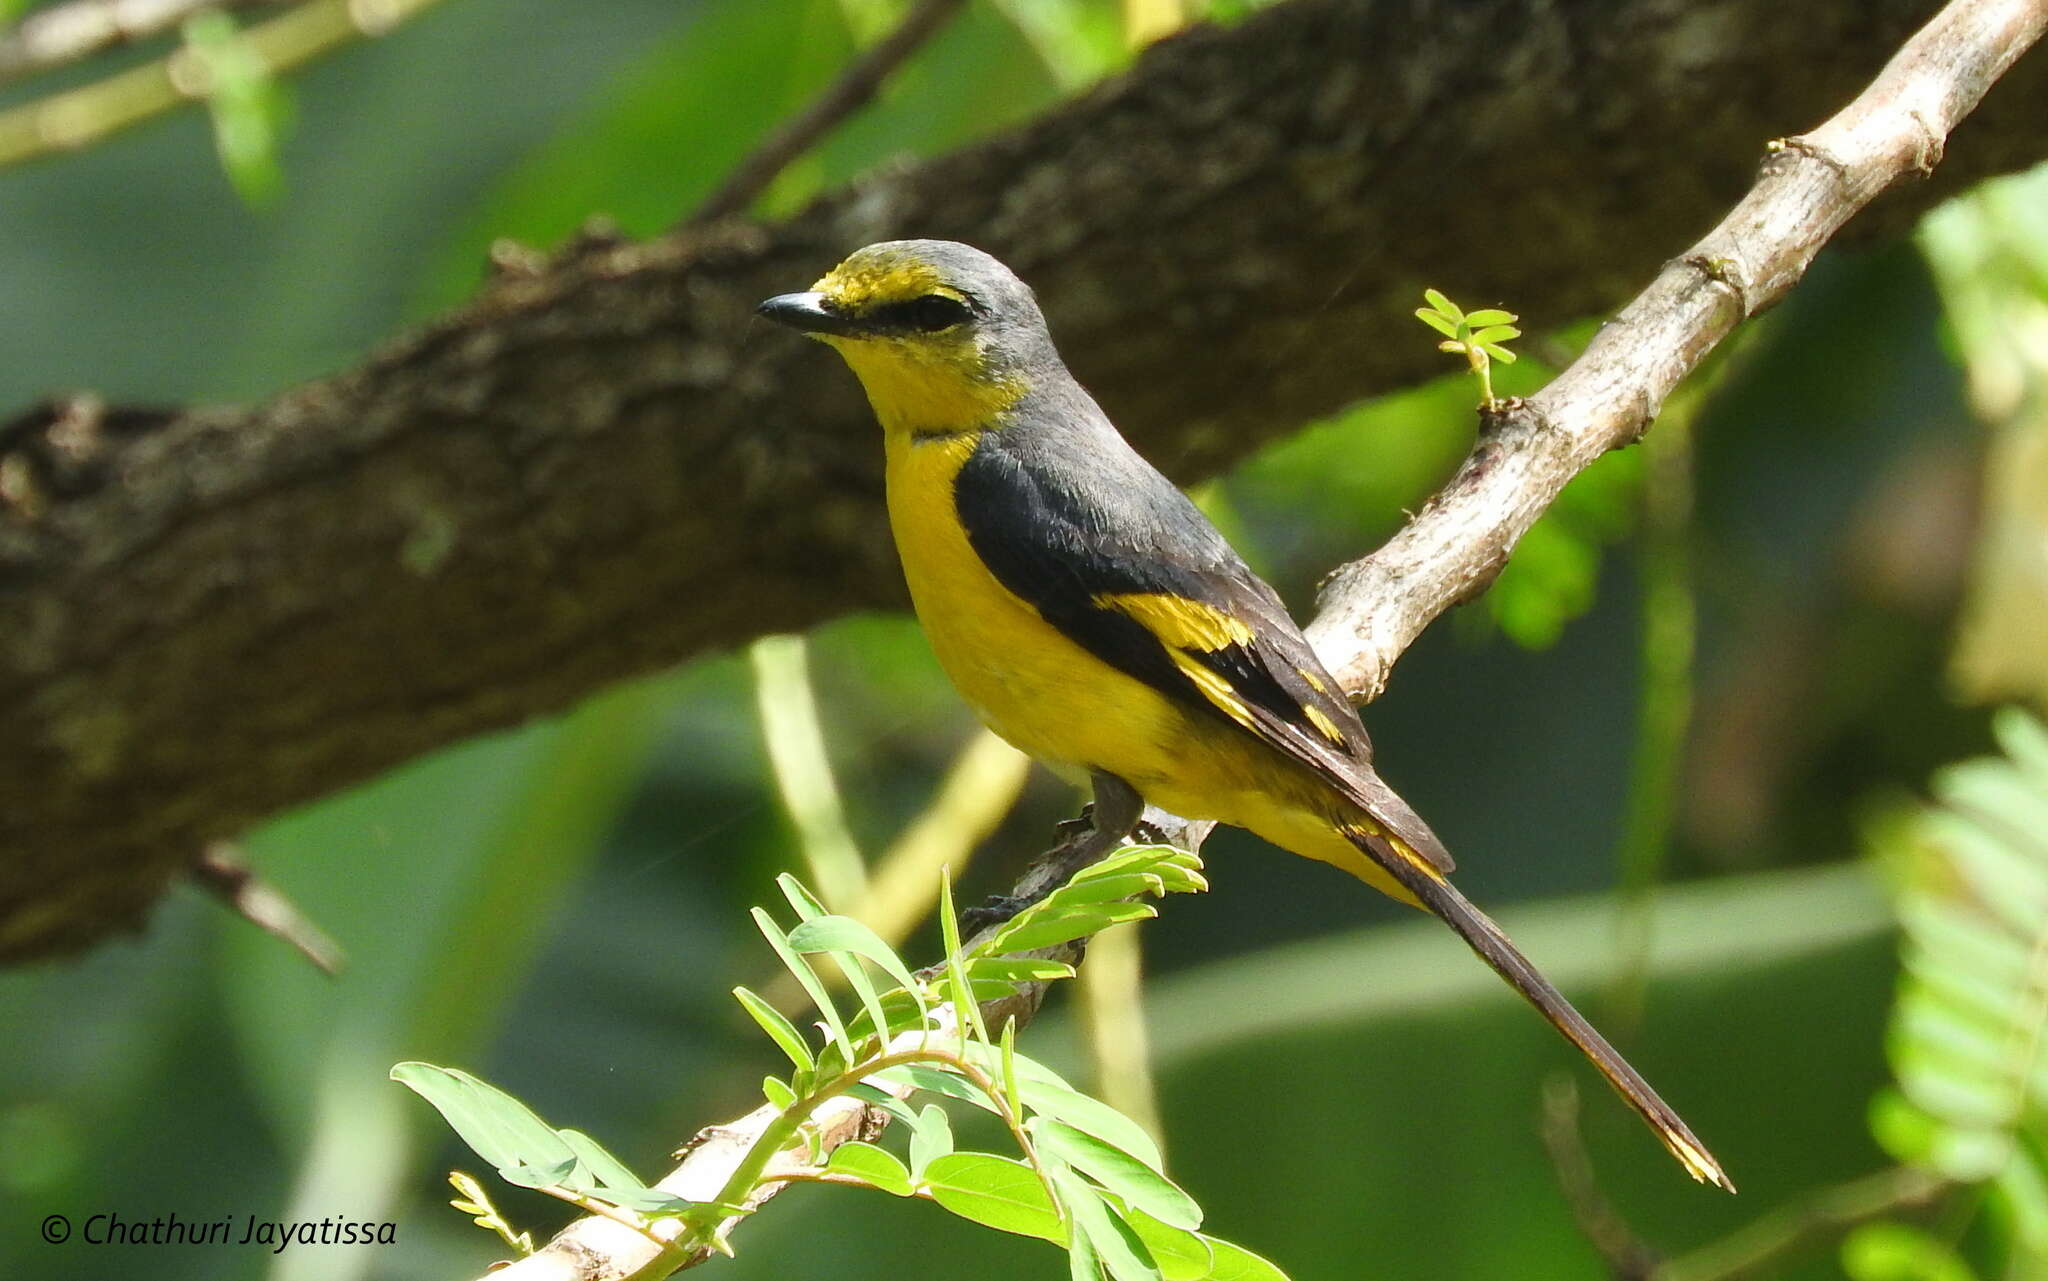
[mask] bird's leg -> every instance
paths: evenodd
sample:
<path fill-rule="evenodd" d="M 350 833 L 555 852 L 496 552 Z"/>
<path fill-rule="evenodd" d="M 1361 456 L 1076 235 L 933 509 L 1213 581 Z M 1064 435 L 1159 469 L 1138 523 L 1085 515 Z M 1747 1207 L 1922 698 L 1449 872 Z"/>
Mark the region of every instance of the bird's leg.
<path fill-rule="evenodd" d="M 1073 831 L 1082 824 L 1072 821 L 1061 824 L 1063 840 L 1034 867 L 1018 894 L 992 896 L 984 905 L 962 912 L 962 923 L 971 932 L 1004 922 L 1066 883 L 1076 873 L 1118 849 L 1137 827 L 1145 805 L 1139 793 L 1118 777 L 1099 771 L 1091 772 L 1094 802 L 1084 809 L 1085 830 Z"/>

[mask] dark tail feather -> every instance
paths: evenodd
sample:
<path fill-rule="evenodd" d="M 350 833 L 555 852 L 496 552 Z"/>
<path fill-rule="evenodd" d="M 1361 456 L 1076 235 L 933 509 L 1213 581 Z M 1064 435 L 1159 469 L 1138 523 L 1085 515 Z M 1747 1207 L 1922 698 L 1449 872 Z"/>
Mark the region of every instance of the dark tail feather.
<path fill-rule="evenodd" d="M 1665 1103 L 1635 1069 L 1576 1010 L 1519 951 L 1494 922 L 1462 896 L 1454 886 L 1396 852 L 1387 861 L 1389 871 L 1429 909 L 1453 928 L 1467 944 L 1584 1054 L 1628 1104 L 1639 1113 L 1671 1153 L 1694 1178 L 1733 1193 L 1736 1188 L 1714 1158 L 1674 1110 Z"/>

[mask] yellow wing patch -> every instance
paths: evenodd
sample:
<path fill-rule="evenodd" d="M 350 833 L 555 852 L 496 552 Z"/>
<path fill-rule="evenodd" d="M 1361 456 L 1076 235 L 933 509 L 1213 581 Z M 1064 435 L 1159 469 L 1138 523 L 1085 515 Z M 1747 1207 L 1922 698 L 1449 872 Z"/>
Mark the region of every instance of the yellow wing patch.
<path fill-rule="evenodd" d="M 1353 819 L 1337 824 L 1344 835 L 1361 846 L 1369 838 L 1374 838 L 1393 851 L 1403 861 L 1433 881 L 1441 882 L 1446 879 L 1443 872 L 1403 840 L 1378 823 L 1363 819 Z"/>
<path fill-rule="evenodd" d="M 1193 682 L 1204 697 L 1245 728 L 1256 730 L 1254 718 L 1225 677 L 1204 665 L 1186 651 L 1175 648 L 1168 650 L 1168 654 L 1177 667 Z"/>
<path fill-rule="evenodd" d="M 1297 667 L 1296 671 L 1313 690 L 1319 694 L 1328 696 L 1329 690 L 1321 678 L 1311 669 L 1304 667 Z"/>
<path fill-rule="evenodd" d="M 1120 612 L 1134 619 L 1171 650 L 1214 651 L 1233 644 L 1248 645 L 1256 638 L 1251 626 L 1233 614 L 1197 600 L 1168 593 L 1100 593 L 1092 598 L 1096 607 Z M 1177 653 L 1174 660 L 1185 667 Z"/>
<path fill-rule="evenodd" d="M 1310 723 L 1330 742 L 1341 749 L 1347 746 L 1347 740 L 1340 729 L 1332 719 L 1316 707 L 1305 707 L 1303 710 Z"/>

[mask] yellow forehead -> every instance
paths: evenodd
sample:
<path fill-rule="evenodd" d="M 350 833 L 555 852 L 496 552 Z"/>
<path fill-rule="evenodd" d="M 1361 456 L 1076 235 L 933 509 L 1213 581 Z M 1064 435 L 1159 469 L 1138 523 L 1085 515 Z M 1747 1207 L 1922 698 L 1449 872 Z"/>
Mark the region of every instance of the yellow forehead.
<path fill-rule="evenodd" d="M 943 284 L 937 270 L 929 264 L 914 258 L 895 256 L 865 259 L 857 256 L 842 263 L 811 286 L 845 311 L 857 314 L 874 306 L 906 301 L 929 294 L 938 294 L 960 301 L 966 300 L 959 292 Z"/>

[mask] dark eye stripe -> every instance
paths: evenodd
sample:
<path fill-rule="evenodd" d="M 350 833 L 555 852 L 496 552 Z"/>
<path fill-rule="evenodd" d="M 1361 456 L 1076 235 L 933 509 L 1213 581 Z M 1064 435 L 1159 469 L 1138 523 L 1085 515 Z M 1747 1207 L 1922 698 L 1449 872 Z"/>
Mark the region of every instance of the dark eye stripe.
<path fill-rule="evenodd" d="M 972 318 L 972 308 L 960 301 L 940 294 L 930 294 L 916 298 L 875 308 L 865 319 L 874 328 L 922 332 L 935 332 L 950 328 Z"/>

